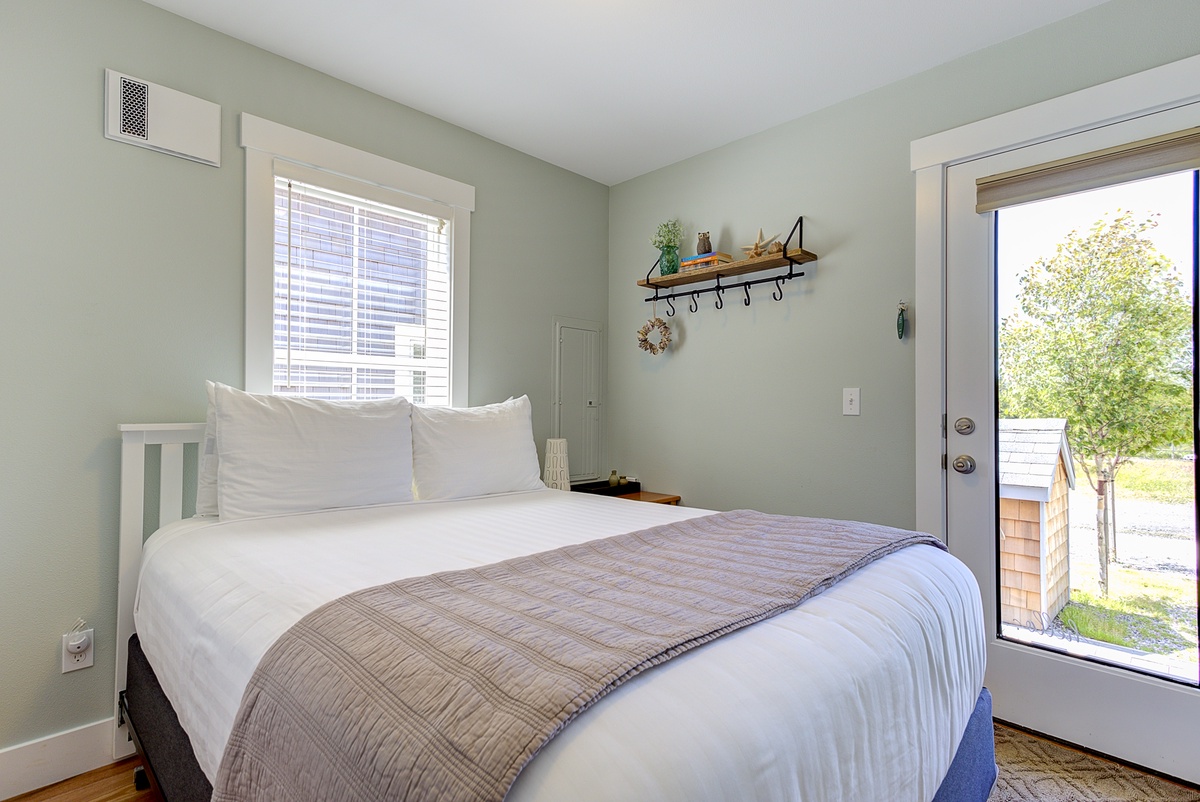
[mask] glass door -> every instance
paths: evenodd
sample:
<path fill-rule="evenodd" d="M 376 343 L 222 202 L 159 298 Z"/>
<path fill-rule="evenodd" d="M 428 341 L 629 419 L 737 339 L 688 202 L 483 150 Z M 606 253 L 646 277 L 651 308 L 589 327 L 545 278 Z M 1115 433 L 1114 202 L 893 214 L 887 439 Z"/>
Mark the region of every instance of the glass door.
<path fill-rule="evenodd" d="M 971 568 L 981 586 L 989 636 L 987 682 L 995 698 L 995 717 L 1200 783 L 1200 707 L 1196 655 L 1195 371 L 1195 174 L 1170 177 L 1183 190 L 1155 190 L 1150 207 L 1132 197 L 1151 182 L 1123 185 L 1081 212 L 1068 212 L 1085 194 L 978 214 L 976 180 L 1197 126 L 1200 108 L 1161 113 L 952 166 L 945 172 L 945 523 L 948 548 Z M 1191 234 L 1182 251 L 1159 236 L 1182 227 Z M 1182 222 L 1166 220 L 1168 206 L 1182 208 Z M 1115 371 L 1096 373 L 1119 356 Z M 1100 422 L 1091 407 L 1100 407 L 1108 419 Z M 1114 447 L 1111 434 L 1129 435 Z"/>
<path fill-rule="evenodd" d="M 1197 570 L 1193 408 L 1194 296 L 1197 172 L 1187 171 L 1001 209 L 995 212 L 998 393 L 997 401 L 999 598 L 1001 637 L 1193 684 L 1200 678 L 1197 656 Z"/>

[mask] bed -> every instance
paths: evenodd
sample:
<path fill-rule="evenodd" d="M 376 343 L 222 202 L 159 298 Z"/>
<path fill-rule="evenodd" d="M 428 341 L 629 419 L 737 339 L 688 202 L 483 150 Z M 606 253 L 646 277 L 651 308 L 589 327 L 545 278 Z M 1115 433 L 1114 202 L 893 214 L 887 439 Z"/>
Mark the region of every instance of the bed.
<path fill-rule="evenodd" d="M 400 579 L 474 568 L 608 537 L 708 520 L 708 512 L 540 488 L 526 408 L 518 405 L 517 423 L 491 446 L 521 452 L 519 460 L 481 458 L 474 445 L 494 434 L 495 421 L 455 433 L 456 419 L 423 420 L 441 439 L 422 443 L 415 420 L 411 447 L 422 500 L 381 500 L 369 496 L 315 509 L 274 508 L 282 475 L 288 487 L 305 486 L 305 471 L 287 454 L 288 473 L 251 464 L 251 485 L 268 487 L 261 500 L 229 493 L 231 513 L 183 518 L 186 443 L 197 443 L 203 487 L 206 424 L 124 426 L 118 638 L 130 641 L 117 666 L 118 752 L 132 737 L 166 800 L 209 799 L 229 745 L 243 695 L 266 652 L 311 612 L 351 593 Z M 943 550 L 913 545 L 882 557 L 796 607 L 708 642 L 617 685 L 545 744 L 519 774 L 505 798 L 516 801 L 557 799 L 986 800 L 995 779 L 989 696 L 982 686 L 984 655 L 979 591 L 967 569 Z M 143 543 L 147 453 L 161 464 L 159 479 L 149 484 L 159 497 L 158 530 Z M 492 487 L 480 478 L 480 461 L 495 474 L 524 476 Z M 236 475 L 238 449 L 227 452 Z M 429 469 L 431 452 L 445 464 Z"/>

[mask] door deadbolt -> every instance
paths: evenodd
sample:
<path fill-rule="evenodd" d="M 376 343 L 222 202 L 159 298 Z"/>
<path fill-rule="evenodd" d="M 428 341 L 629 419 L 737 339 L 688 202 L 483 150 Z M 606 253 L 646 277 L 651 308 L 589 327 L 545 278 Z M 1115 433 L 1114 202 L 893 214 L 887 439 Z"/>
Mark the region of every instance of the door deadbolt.
<path fill-rule="evenodd" d="M 965 417 L 960 417 L 955 421 L 954 426 L 955 431 L 961 435 L 968 435 L 974 432 L 976 427 L 974 422 L 971 418 Z"/>
<path fill-rule="evenodd" d="M 969 474 L 975 471 L 976 467 L 976 462 L 970 455 L 960 455 L 952 460 L 952 466 L 956 472 L 963 474 Z"/>

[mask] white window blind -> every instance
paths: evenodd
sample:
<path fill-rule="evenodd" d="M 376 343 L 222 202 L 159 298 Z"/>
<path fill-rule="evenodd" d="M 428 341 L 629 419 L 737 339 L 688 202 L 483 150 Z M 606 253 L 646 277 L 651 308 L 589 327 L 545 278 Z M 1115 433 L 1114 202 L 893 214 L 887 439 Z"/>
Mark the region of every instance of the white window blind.
<path fill-rule="evenodd" d="M 275 171 L 273 392 L 339 401 L 403 395 L 416 403 L 447 406 L 450 402 L 450 220 L 411 206 L 433 206 L 416 200 L 403 206 L 380 202 L 389 193 L 371 185 L 357 186 L 335 175 L 308 177 L 312 171 L 291 167 Z"/>

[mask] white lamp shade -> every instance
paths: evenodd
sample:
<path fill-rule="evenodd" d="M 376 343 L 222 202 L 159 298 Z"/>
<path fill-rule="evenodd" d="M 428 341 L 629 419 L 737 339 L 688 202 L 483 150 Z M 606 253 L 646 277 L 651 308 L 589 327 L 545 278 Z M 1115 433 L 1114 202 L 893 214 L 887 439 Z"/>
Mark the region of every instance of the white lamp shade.
<path fill-rule="evenodd" d="M 543 481 L 550 489 L 570 490 L 569 468 L 567 448 L 567 440 L 563 438 L 549 438 L 546 444 Z"/>

